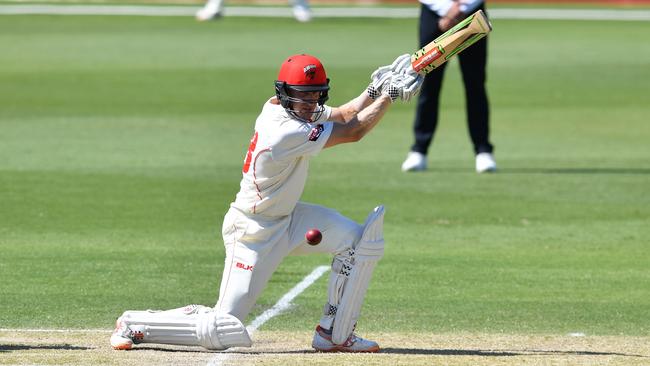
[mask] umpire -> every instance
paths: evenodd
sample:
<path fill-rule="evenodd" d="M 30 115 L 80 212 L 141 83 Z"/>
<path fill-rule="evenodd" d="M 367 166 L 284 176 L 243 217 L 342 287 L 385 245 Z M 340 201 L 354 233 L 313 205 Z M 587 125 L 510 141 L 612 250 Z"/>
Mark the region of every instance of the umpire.
<path fill-rule="evenodd" d="M 465 89 L 467 118 L 468 128 L 476 159 L 476 170 L 479 173 L 496 171 L 496 163 L 493 156 L 493 146 L 489 141 L 489 105 L 485 86 L 486 78 L 487 50 L 487 36 L 458 55 Z M 418 101 L 413 129 L 415 141 L 406 159 L 402 165 L 402 171 L 421 171 L 427 168 L 427 153 L 435 132 L 438 121 L 439 99 L 446 63 L 426 76 Z M 421 8 L 419 27 L 419 37 L 420 47 L 425 46 L 473 12 L 479 9 L 485 11 L 484 0 L 420 0 Z"/>

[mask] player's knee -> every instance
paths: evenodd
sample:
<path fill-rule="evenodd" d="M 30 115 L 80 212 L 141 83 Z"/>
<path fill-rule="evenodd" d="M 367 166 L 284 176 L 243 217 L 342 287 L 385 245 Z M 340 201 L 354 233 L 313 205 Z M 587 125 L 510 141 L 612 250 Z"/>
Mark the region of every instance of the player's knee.
<path fill-rule="evenodd" d="M 342 255 L 346 256 L 348 251 L 356 247 L 357 243 L 360 241 L 363 234 L 363 226 L 360 225 L 353 221 L 350 221 L 345 227 L 340 229 L 343 233 L 342 238 L 342 242 L 337 251 L 336 255 Z"/>
<path fill-rule="evenodd" d="M 354 224 L 351 228 L 350 226 L 349 234 L 348 234 L 352 241 L 352 243 L 356 243 L 360 240 L 362 236 L 364 231 L 364 227 L 363 226 L 356 223 L 354 223 Z"/>
<path fill-rule="evenodd" d="M 378 261 L 384 256 L 383 220 L 385 211 L 384 205 L 380 205 L 375 208 L 368 216 L 364 225 L 361 237 L 355 248 L 355 253 L 358 260 Z"/>

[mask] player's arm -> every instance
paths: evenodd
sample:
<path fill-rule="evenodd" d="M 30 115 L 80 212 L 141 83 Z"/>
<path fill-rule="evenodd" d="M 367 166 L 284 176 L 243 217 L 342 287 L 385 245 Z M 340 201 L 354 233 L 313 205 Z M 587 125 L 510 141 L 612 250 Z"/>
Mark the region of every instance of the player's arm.
<path fill-rule="evenodd" d="M 417 94 L 424 78 L 413 70 L 411 64 L 411 55 L 405 54 L 397 57 L 392 64 L 378 68 L 371 76 L 371 82 L 367 89 L 357 97 L 341 106 L 333 109 L 328 119 L 334 122 L 332 131 L 328 140 L 324 146 L 325 148 L 348 142 L 355 142 L 361 140 L 368 132 L 374 128 L 394 101 L 399 98 L 403 101 L 408 101 Z M 413 71 L 412 75 L 402 72 L 407 67 Z"/>
<path fill-rule="evenodd" d="M 374 101 L 370 97 L 366 91 L 365 91 L 357 97 L 342 105 L 338 107 L 333 108 L 329 120 L 338 123 L 346 124 L 350 122 L 364 109 L 370 105 Z"/>
<path fill-rule="evenodd" d="M 349 102 L 339 107 L 333 108 L 329 119 L 334 122 L 332 132 L 324 148 L 332 147 L 339 144 L 359 141 L 371 130 L 376 126 L 392 103 L 391 99 L 387 94 L 382 94 L 373 100 L 368 95 L 365 90 L 363 93 Z"/>

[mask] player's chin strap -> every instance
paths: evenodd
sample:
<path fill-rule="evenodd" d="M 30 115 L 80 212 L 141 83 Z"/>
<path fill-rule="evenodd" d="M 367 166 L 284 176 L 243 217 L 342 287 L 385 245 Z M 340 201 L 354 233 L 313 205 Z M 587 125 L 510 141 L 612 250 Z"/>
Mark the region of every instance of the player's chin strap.
<path fill-rule="evenodd" d="M 214 350 L 224 350 L 231 347 L 250 347 L 252 343 L 245 327 L 237 318 L 229 314 L 216 311 L 211 308 L 199 305 L 189 305 L 182 308 L 164 311 L 126 311 L 121 318 L 131 330 L 134 343 L 150 343 L 197 346 L 202 346 L 207 349 Z"/>
<path fill-rule="evenodd" d="M 383 257 L 384 249 L 383 228 L 384 206 L 380 205 L 373 210 L 366 219 L 362 236 L 355 246 L 347 252 L 336 256 L 333 261 L 329 287 L 329 298 L 324 310 L 324 315 L 320 322 L 320 326 L 325 329 L 332 329 L 332 341 L 336 344 L 344 344 L 352 333 L 356 324 L 367 288 L 376 264 Z"/>
<path fill-rule="evenodd" d="M 310 116 L 309 118 L 305 118 L 301 117 L 299 113 L 301 113 L 301 112 L 294 110 L 290 107 L 286 108 L 285 109 L 288 114 L 295 119 L 301 122 L 308 123 L 313 123 L 313 122 L 318 120 L 322 115 L 325 109 L 325 107 L 321 105 L 318 105 L 316 109 L 312 112 L 308 113 L 311 115 Z"/>

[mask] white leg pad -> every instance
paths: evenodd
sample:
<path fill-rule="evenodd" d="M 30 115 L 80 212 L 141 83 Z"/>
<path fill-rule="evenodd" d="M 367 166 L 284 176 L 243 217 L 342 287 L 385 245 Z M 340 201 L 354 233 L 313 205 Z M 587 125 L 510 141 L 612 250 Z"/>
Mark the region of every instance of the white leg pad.
<path fill-rule="evenodd" d="M 332 263 L 332 268 L 329 280 L 328 291 L 328 301 L 325 305 L 324 310 L 324 315 L 321 319 L 320 326 L 325 329 L 331 329 L 333 325 L 334 319 L 343 294 L 344 287 L 353 268 L 352 259 L 355 250 L 351 249 L 350 250 L 342 254 L 335 256 Z"/>
<path fill-rule="evenodd" d="M 189 305 L 182 308 L 164 311 L 126 311 L 121 318 L 136 335 L 134 338 L 134 342 L 197 346 L 202 346 L 207 349 L 216 350 L 222 350 L 232 347 L 250 347 L 252 343 L 244 325 L 232 315 L 215 311 L 211 308 L 198 305 Z"/>
<path fill-rule="evenodd" d="M 365 261 L 356 263 L 345 287 L 345 291 L 339 305 L 334 319 L 332 331 L 332 341 L 336 344 L 343 344 L 349 337 L 352 333 L 359 316 L 361 308 L 369 282 L 372 276 L 376 262 Z"/>
<path fill-rule="evenodd" d="M 383 220 L 385 210 L 383 206 L 378 206 L 370 214 L 366 220 L 361 238 L 354 248 L 354 254 L 352 258 L 352 268 L 343 289 L 342 295 L 338 303 L 332 329 L 332 341 L 336 344 L 343 344 L 352 333 L 360 314 L 360 310 L 373 272 L 377 262 L 382 258 L 384 253 Z"/>

